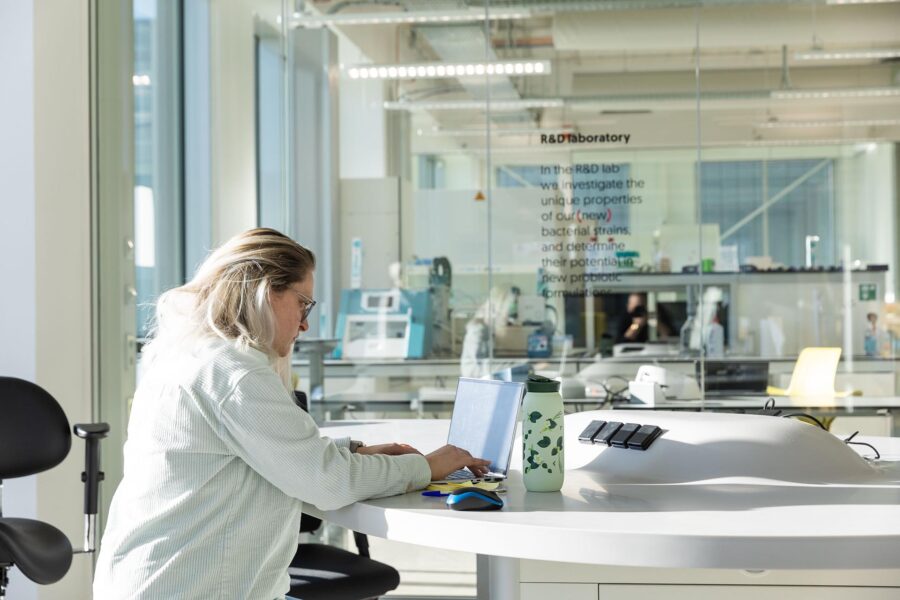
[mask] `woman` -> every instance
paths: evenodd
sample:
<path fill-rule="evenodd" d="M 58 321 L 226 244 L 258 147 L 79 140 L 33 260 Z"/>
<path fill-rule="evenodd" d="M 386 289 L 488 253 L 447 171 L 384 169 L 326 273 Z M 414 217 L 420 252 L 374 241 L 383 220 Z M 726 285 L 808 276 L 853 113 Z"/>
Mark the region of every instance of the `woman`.
<path fill-rule="evenodd" d="M 336 509 L 362 499 L 402 493 L 420 488 L 464 466 L 483 474 L 488 463 L 448 445 L 425 457 L 404 444 L 361 447 L 351 454 L 348 440 L 322 438 L 313 420 L 296 406 L 288 385 L 290 356 L 296 335 L 308 329 L 307 319 L 314 304 L 314 254 L 272 229 L 253 229 L 231 239 L 208 257 L 190 283 L 162 295 L 158 302 L 156 334 L 144 350 L 145 372 L 135 395 L 124 452 L 125 476 L 115 493 L 96 568 L 93 596 L 99 600 L 240 598 L 270 600 L 283 597 L 289 587 L 287 567 L 296 550 L 302 504 L 306 501 L 324 510 Z"/>

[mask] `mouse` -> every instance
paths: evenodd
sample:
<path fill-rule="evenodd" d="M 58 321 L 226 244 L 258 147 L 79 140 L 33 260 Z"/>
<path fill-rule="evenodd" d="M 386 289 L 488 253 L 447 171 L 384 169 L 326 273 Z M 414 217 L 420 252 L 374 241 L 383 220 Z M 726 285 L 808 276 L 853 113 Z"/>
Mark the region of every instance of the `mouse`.
<path fill-rule="evenodd" d="M 462 487 L 451 492 L 446 501 L 447 505 L 452 509 L 457 510 L 497 510 L 502 508 L 504 504 L 497 493 L 476 487 Z"/>

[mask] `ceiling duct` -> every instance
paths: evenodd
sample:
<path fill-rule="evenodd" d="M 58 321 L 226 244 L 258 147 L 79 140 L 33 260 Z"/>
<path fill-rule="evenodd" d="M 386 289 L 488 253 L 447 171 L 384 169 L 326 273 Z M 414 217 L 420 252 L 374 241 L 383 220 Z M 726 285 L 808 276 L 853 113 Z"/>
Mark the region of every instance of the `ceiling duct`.
<path fill-rule="evenodd" d="M 445 63 L 458 63 L 478 61 L 493 62 L 499 59 L 486 41 L 484 27 L 477 25 L 460 25 L 458 26 L 421 26 L 416 28 L 417 32 L 425 38 L 439 58 Z M 473 100 L 482 101 L 489 99 L 491 103 L 497 102 L 522 100 L 521 96 L 509 77 L 496 75 L 488 76 L 462 77 L 457 79 Z M 491 116 L 492 121 L 504 124 L 516 124 L 533 123 L 535 119 L 531 113 L 524 109 L 495 114 Z"/>
<path fill-rule="evenodd" d="M 813 32 L 810 24 L 809 11 L 797 6 L 738 6 L 704 7 L 701 12 L 676 8 L 639 11 L 602 11 L 573 13 L 559 12 L 553 18 L 552 33 L 556 50 L 593 51 L 634 54 L 693 48 L 696 42 L 697 14 L 700 19 L 700 44 L 704 51 L 740 48 L 778 48 L 787 45 L 793 48 L 810 47 Z M 818 9 L 815 31 L 817 37 L 834 46 L 892 47 L 900 43 L 900 4 L 836 6 Z"/>

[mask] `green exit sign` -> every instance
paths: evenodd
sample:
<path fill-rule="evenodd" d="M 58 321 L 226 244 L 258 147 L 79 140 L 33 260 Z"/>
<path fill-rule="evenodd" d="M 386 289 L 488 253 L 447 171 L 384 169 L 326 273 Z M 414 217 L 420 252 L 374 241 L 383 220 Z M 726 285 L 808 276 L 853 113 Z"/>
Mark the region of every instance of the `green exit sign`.
<path fill-rule="evenodd" d="M 867 283 L 863 284 L 859 284 L 859 301 L 872 301 L 876 300 L 877 294 L 877 284 L 871 283 Z"/>

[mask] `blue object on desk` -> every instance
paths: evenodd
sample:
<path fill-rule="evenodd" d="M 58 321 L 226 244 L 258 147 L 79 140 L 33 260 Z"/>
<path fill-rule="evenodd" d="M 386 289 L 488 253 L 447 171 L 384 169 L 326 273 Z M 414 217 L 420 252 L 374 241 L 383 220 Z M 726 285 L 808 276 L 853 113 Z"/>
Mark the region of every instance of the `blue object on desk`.
<path fill-rule="evenodd" d="M 420 494 L 423 496 L 430 497 L 439 497 L 450 496 L 449 492 L 445 492 L 434 490 L 430 490 L 428 491 L 424 491 Z"/>
<path fill-rule="evenodd" d="M 503 507 L 504 503 L 495 492 L 475 487 L 465 487 L 454 490 L 448 497 L 446 501 L 449 508 L 456 510 L 497 510 Z"/>

